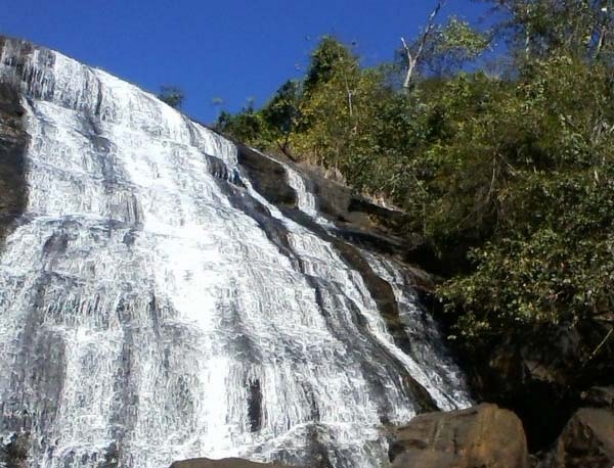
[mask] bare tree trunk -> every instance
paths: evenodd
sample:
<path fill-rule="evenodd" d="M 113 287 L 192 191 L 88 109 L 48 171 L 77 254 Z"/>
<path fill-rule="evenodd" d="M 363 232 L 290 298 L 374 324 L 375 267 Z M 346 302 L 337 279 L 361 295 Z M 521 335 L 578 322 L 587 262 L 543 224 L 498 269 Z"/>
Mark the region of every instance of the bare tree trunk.
<path fill-rule="evenodd" d="M 353 98 L 354 91 L 350 89 L 348 81 L 347 76 L 344 76 L 344 79 L 347 96 L 348 106 L 349 115 L 350 119 L 353 118 L 353 102 L 352 98 Z"/>
<path fill-rule="evenodd" d="M 527 0 L 525 3 L 526 26 L 525 31 L 525 58 L 527 62 L 530 60 L 531 52 L 531 19 L 530 21 L 531 10 L 529 1 Z"/>
<path fill-rule="evenodd" d="M 609 39 L 608 34 L 609 28 L 610 30 L 612 12 L 610 10 L 610 2 L 602 0 L 598 0 L 593 8 L 599 8 L 600 12 L 604 14 L 602 16 L 601 27 L 599 33 L 599 38 L 595 49 L 594 56 L 595 59 L 599 59 L 601 55 L 602 50 L 606 45 L 606 38 Z"/>
<path fill-rule="evenodd" d="M 408 60 L 408 66 L 406 75 L 403 84 L 403 88 L 409 93 L 411 83 L 417 64 L 418 64 L 429 37 L 435 26 L 435 20 L 442 7 L 444 6 L 446 0 L 438 0 L 438 1 L 434 9 L 431 13 L 429 17 L 427 26 L 420 40 L 418 48 L 413 55 L 404 38 L 401 38 L 402 44 Z"/>
<path fill-rule="evenodd" d="M 600 56 L 602 50 L 604 46 L 607 33 L 607 27 L 603 26 L 601 30 L 597 46 L 596 47 L 594 56 L 597 60 Z"/>
<path fill-rule="evenodd" d="M 415 56 L 411 54 L 410 48 L 408 46 L 404 38 L 401 38 L 402 43 L 406 53 L 408 64 L 408 69 L 403 83 L 403 87 L 405 90 L 409 90 L 411 81 L 419 56 L 420 51 L 419 49 Z"/>

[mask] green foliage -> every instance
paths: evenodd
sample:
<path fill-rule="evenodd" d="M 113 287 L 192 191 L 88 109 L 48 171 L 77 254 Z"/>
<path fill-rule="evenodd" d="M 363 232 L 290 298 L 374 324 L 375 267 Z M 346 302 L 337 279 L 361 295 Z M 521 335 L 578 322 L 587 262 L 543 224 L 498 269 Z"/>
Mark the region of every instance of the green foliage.
<path fill-rule="evenodd" d="M 295 127 L 299 119 L 300 82 L 294 80 L 289 80 L 281 86 L 270 101 L 266 104 L 262 110 L 262 114 L 264 119 L 273 130 L 280 136 L 286 136 L 290 134 Z"/>
<path fill-rule="evenodd" d="M 316 47 L 310 58 L 310 64 L 304 82 L 304 89 L 306 94 L 310 93 L 319 85 L 330 81 L 339 71 L 339 67 L 357 67 L 358 63 L 357 59 L 345 45 L 335 38 L 331 36 L 324 36 Z"/>
<path fill-rule="evenodd" d="M 183 91 L 179 87 L 175 86 L 163 85 L 165 86 L 161 86 L 160 92 L 157 97 L 159 99 L 175 109 L 181 109 L 182 106 L 185 99 L 185 95 Z"/>
<path fill-rule="evenodd" d="M 426 44 L 421 65 L 428 75 L 434 75 L 440 77 L 446 77 L 453 76 L 467 64 L 475 61 L 490 47 L 489 33 L 481 32 L 473 28 L 470 24 L 455 17 L 451 17 L 446 24 L 435 28 Z"/>
<path fill-rule="evenodd" d="M 365 69 L 350 49 L 332 37 L 324 38 L 312 54 L 309 69 L 302 81 L 288 81 L 259 111 L 249 107 L 237 115 L 221 114 L 218 128 L 265 150 L 279 149 L 311 163 L 339 169 L 352 189 L 387 199 L 412 215 L 405 231 L 421 233 L 448 267 L 448 276 L 435 292 L 452 314 L 459 335 L 477 340 L 512 332 L 519 333 L 537 324 L 556 323 L 572 326 L 580 320 L 603 314 L 614 309 L 614 70 L 609 57 L 609 35 L 602 36 L 603 26 L 610 25 L 610 10 L 597 2 L 542 0 L 491 0 L 508 15 L 495 30 L 498 41 L 506 34 L 515 45 L 504 59 L 512 64 L 505 76 L 488 74 L 489 67 L 480 61 L 492 38 L 455 18 L 435 28 L 423 56 L 424 72 L 409 94 L 400 91 L 394 63 Z"/>
<path fill-rule="evenodd" d="M 495 95 L 491 107 L 481 108 L 478 115 L 471 113 L 437 151 L 438 176 L 443 178 L 446 190 L 436 184 L 439 195 L 434 198 L 429 236 L 443 251 L 450 242 L 467 242 L 469 234 L 478 234 L 478 242 L 469 254 L 475 268 L 471 272 L 451 278 L 438 290 L 449 310 L 460 308 L 459 330 L 467 336 L 481 336 L 515 330 L 537 323 L 561 323 L 572 325 L 581 319 L 605 313 L 614 306 L 612 293 L 614 265 L 613 247 L 614 169 L 612 126 L 614 122 L 609 70 L 597 64 L 591 66 L 567 57 L 554 57 L 534 64 L 534 74 Z M 447 112 L 456 107 L 448 103 Z"/>
<path fill-rule="evenodd" d="M 614 168 L 611 164 L 603 173 L 604 179 L 598 179 L 590 172 L 527 176 L 513 194 L 527 211 L 517 210 L 525 219 L 506 229 L 483 246 L 474 250 L 471 255 L 477 266 L 472 274 L 450 280 L 441 287 L 439 292 L 449 306 L 462 305 L 463 313 L 460 319 L 460 331 L 469 336 L 504 333 L 508 330 L 521 329 L 536 323 L 560 323 L 572 325 L 579 320 L 608 313 L 614 304 L 614 228 L 612 217 L 614 206 Z"/>
<path fill-rule="evenodd" d="M 614 24 L 614 6 L 611 0 L 480 0 L 486 3 L 493 4 L 493 8 L 504 13 L 506 19 L 499 26 L 499 33 L 507 38 L 526 59 L 547 57 L 553 54 L 566 54 L 593 59 L 604 59 L 611 62 L 614 48 L 610 32 Z"/>
<path fill-rule="evenodd" d="M 251 109 L 245 109 L 237 115 L 233 115 L 225 111 L 221 112 L 215 127 L 218 131 L 232 136 L 238 140 L 249 144 L 253 144 L 260 139 L 263 129 L 263 124 L 259 115 Z"/>
<path fill-rule="evenodd" d="M 300 111 L 299 112 L 300 84 L 296 81 L 290 80 L 281 86 L 272 98 L 259 110 L 254 109 L 253 102 L 249 102 L 239 113 L 233 115 L 225 111 L 221 112 L 215 124 L 215 129 L 240 141 L 262 150 L 274 151 L 276 149 L 286 150 L 290 134 L 299 121 Z"/>

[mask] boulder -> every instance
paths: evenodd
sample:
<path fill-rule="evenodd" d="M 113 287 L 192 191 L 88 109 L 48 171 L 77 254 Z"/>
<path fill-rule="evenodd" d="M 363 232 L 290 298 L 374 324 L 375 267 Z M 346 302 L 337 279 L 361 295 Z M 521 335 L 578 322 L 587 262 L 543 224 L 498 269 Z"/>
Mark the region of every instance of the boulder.
<path fill-rule="evenodd" d="M 204 458 L 200 458 L 198 459 L 194 459 L 174 462 L 171 466 L 171 468 L 264 468 L 271 467 L 284 468 L 285 465 L 278 464 L 277 462 L 271 463 L 259 463 L 237 458 L 231 458 L 215 460 Z"/>
<path fill-rule="evenodd" d="M 549 449 L 578 408 L 597 405 L 597 400 L 601 400 L 605 406 L 609 397 L 603 388 L 613 385 L 614 371 L 614 339 L 604 340 L 608 335 L 610 328 L 606 321 L 583 319 L 573 327 L 558 325 L 543 325 L 522 334 L 511 333 L 506 339 L 478 346 L 463 354 L 468 348 L 458 350 L 476 399 L 480 401 L 488 401 L 510 409 L 522 419 L 531 453 Z M 587 390 L 600 385 L 602 389 Z M 581 402 L 584 398 L 592 401 Z"/>
<path fill-rule="evenodd" d="M 614 412 L 606 408 L 581 408 L 574 415 L 565 427 L 557 442 L 556 446 L 548 461 L 541 466 L 552 468 L 558 467 L 569 468 L 612 468 L 614 464 Z"/>
<path fill-rule="evenodd" d="M 614 387 L 610 386 L 611 387 L 594 387 L 582 393 L 582 398 L 583 406 L 599 408 L 609 408 L 614 411 Z"/>
<path fill-rule="evenodd" d="M 390 447 L 390 457 L 393 468 L 408 468 L 412 467 L 431 468 L 528 468 L 529 464 L 526 440 L 521 421 L 515 414 L 491 404 L 482 404 L 466 410 L 423 414 L 416 417 L 406 426 L 398 428 Z"/>

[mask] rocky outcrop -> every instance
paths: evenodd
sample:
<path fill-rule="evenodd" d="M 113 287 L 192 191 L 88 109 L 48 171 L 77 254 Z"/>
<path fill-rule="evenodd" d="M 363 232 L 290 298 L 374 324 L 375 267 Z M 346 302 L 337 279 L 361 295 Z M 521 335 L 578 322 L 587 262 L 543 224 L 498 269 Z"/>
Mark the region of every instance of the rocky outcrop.
<path fill-rule="evenodd" d="M 25 468 L 27 465 L 27 457 L 30 446 L 29 434 L 23 432 L 21 433 L 14 433 L 4 441 L 2 437 L 0 437 L 0 466 L 4 466 L 7 468 Z"/>
<path fill-rule="evenodd" d="M 567 424 L 557 441 L 554 448 L 537 467 L 539 468 L 610 468 L 614 466 L 614 411 L 604 408 L 581 408 L 574 415 Z"/>
<path fill-rule="evenodd" d="M 504 341 L 487 344 L 472 350 L 463 356 L 464 365 L 478 401 L 490 401 L 514 411 L 523 421 L 529 443 L 529 449 L 533 452 L 547 449 L 556 439 L 568 421 L 578 408 L 591 405 L 582 403 L 582 398 L 607 399 L 607 395 L 599 395 L 603 390 L 586 391 L 597 384 L 606 387 L 614 382 L 614 339 L 604 340 L 608 335 L 610 327 L 607 322 L 585 320 L 578 323 L 572 328 L 556 326 L 545 326 L 520 336 L 511 335 Z"/>
<path fill-rule="evenodd" d="M 349 188 L 320 176 L 316 172 L 299 168 L 302 172 L 306 174 L 313 187 L 313 193 L 317 200 L 319 208 L 322 214 L 334 222 L 337 227 L 336 233 L 342 238 L 355 244 L 387 254 L 395 255 L 414 264 L 421 265 L 419 252 L 426 248 L 422 237 L 415 233 L 407 232 L 406 228 L 409 224 L 409 215 L 399 210 L 383 206 L 355 193 Z"/>
<path fill-rule="evenodd" d="M 183 461 L 179 461 L 172 464 L 170 468 L 263 468 L 272 467 L 283 468 L 288 466 L 275 463 L 259 463 L 237 458 L 232 458 L 217 460 L 203 458 L 195 459 Z"/>
<path fill-rule="evenodd" d="M 518 417 L 511 412 L 490 404 L 483 404 L 466 410 L 443 413 L 429 413 L 417 416 L 406 426 L 398 428 L 390 447 L 390 456 L 393 468 L 525 468 L 529 466 L 527 447 L 522 425 Z"/>
<path fill-rule="evenodd" d="M 422 252 L 425 248 L 423 239 L 418 235 L 406 232 L 405 228 L 408 222 L 408 215 L 398 210 L 387 208 L 353 192 L 350 188 L 322 176 L 317 170 L 300 166 L 282 155 L 272 156 L 263 154 L 234 140 L 238 148 L 238 160 L 242 168 L 246 171 L 256 190 L 270 202 L 282 209 L 296 208 L 297 202 L 295 191 L 287 184 L 286 171 L 283 165 L 288 165 L 301 174 L 306 179 L 317 202 L 319 212 L 335 224 L 337 236 L 355 244 L 387 254 L 393 254 L 401 258 L 417 259 L 421 265 Z"/>
<path fill-rule="evenodd" d="M 274 160 L 242 144 L 236 142 L 238 149 L 238 162 L 248 174 L 256 190 L 260 193 L 270 202 L 279 206 L 292 207 L 296 207 L 296 195 L 294 191 L 286 182 L 286 171 L 283 166 Z"/>
<path fill-rule="evenodd" d="M 27 192 L 25 180 L 25 166 L 23 156 L 29 139 L 23 128 L 22 119 L 24 112 L 20 102 L 20 92 L 13 85 L 2 82 L 2 77 L 0 77 L 0 247 L 14 220 L 23 213 L 27 200 Z M 0 52 L 3 48 L 5 40 L 0 36 Z"/>
<path fill-rule="evenodd" d="M 614 386 L 612 387 L 594 387 L 582 393 L 581 397 L 583 405 L 595 408 L 608 408 L 614 411 Z"/>

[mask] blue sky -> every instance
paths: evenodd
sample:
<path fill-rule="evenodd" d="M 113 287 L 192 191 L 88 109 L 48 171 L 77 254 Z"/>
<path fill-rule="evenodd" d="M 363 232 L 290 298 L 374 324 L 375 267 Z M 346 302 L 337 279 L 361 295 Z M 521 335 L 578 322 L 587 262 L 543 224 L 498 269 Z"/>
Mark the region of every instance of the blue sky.
<path fill-rule="evenodd" d="M 333 34 L 346 41 L 356 41 L 357 51 L 367 64 L 390 60 L 399 44 L 401 36 L 414 37 L 426 22 L 435 1 L 401 0 L 61 0 L 0 0 L 0 34 L 24 38 L 60 51 L 90 65 L 97 66 L 151 91 L 157 91 L 162 84 L 175 84 L 184 89 L 187 97 L 184 109 L 190 115 L 205 122 L 214 121 L 218 110 L 212 103 L 213 98 L 222 98 L 224 109 L 236 111 L 251 97 L 260 105 L 288 78 L 302 76 L 309 54 L 322 35 Z M 469 0 L 449 0 L 439 20 L 453 13 L 472 21 L 483 15 L 484 7 Z"/>

